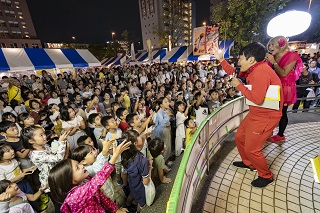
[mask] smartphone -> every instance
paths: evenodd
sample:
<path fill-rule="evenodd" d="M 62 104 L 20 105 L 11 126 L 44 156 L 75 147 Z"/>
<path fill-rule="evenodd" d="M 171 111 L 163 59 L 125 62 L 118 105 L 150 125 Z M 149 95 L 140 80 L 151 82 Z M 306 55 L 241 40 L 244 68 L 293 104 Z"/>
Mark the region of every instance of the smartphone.
<path fill-rule="evenodd" d="M 126 138 L 118 138 L 117 140 L 116 138 L 117 146 L 122 143 L 125 139 Z"/>

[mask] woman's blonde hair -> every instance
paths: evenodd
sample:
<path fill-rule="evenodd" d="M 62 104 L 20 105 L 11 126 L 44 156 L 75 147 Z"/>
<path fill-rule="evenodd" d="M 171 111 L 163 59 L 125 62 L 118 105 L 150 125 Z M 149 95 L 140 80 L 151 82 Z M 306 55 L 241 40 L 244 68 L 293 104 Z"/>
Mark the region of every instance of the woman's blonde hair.
<path fill-rule="evenodd" d="M 284 51 L 288 49 L 289 49 L 289 47 L 288 42 L 286 37 L 282 36 L 277 36 L 272 38 L 271 38 L 268 43 L 267 46 L 268 52 L 269 50 L 269 46 L 271 42 L 273 42 L 277 45 L 280 50 L 280 52 Z"/>

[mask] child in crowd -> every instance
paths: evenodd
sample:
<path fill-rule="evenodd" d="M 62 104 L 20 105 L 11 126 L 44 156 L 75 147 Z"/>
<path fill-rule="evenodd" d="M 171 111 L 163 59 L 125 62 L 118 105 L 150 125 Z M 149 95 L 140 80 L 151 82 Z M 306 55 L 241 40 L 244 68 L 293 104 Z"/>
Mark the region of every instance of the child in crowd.
<path fill-rule="evenodd" d="M 42 126 L 45 130 L 48 130 L 52 129 L 53 125 L 53 124 L 49 117 L 48 116 L 48 111 L 45 110 L 41 110 L 39 113 L 40 120 L 39 118 L 38 124 Z"/>
<path fill-rule="evenodd" d="M 21 169 L 19 165 L 19 162 L 15 159 L 15 155 L 14 151 L 11 146 L 5 145 L 0 145 L 0 180 L 8 180 L 14 183 L 17 183 L 18 187 L 25 193 L 29 194 L 33 194 L 33 190 L 29 182 L 25 177 L 28 175 L 32 174 L 36 169 L 36 167 L 34 166 L 27 169 Z M 36 202 L 31 202 L 32 205 L 34 209 L 38 209 L 37 205 L 39 204 Z"/>
<path fill-rule="evenodd" d="M 71 107 L 65 107 L 65 106 L 60 109 L 60 114 L 62 122 L 62 126 L 63 132 L 69 132 L 68 137 L 67 139 L 70 144 L 70 151 L 72 152 L 77 146 L 77 141 L 79 137 L 87 134 L 83 131 L 86 127 L 86 126 L 85 122 L 81 116 L 75 114 L 75 110 Z"/>
<path fill-rule="evenodd" d="M 167 170 L 167 166 L 166 168 L 165 161 L 163 155 L 163 154 L 165 151 L 166 147 L 163 141 L 159 138 L 154 138 L 156 139 L 153 139 L 149 142 L 148 147 L 153 158 L 153 163 L 152 176 L 151 176 L 153 181 L 155 185 L 159 185 L 159 183 L 170 183 L 172 179 L 165 177 L 165 173 Z"/>
<path fill-rule="evenodd" d="M 147 142 L 147 138 L 151 133 L 148 128 L 148 124 L 149 124 L 152 118 L 152 115 L 149 116 L 147 120 L 142 123 L 139 117 L 136 113 L 132 113 L 128 115 L 127 116 L 127 121 L 131 128 L 139 133 L 144 143 L 144 146 L 141 151 L 143 153 L 144 157 L 151 159 L 150 155 L 147 150 L 148 145 Z"/>
<path fill-rule="evenodd" d="M 35 121 L 33 117 L 28 113 L 22 113 L 18 115 L 18 119 L 20 127 L 23 128 L 31 126 L 35 124 Z"/>
<path fill-rule="evenodd" d="M 111 110 L 112 108 L 111 116 L 116 119 L 117 123 L 121 122 L 120 121 L 118 117 L 117 119 L 116 113 L 117 109 L 121 108 L 120 107 L 120 104 L 118 102 L 114 102 L 112 103 L 111 104 Z"/>
<path fill-rule="evenodd" d="M 40 102 L 39 102 L 36 100 L 31 100 L 30 103 L 30 115 L 34 118 L 34 122 L 37 123 L 38 123 L 39 119 L 40 121 L 40 117 L 39 113 L 41 109 L 40 106 Z"/>
<path fill-rule="evenodd" d="M 139 99 L 138 97 L 135 105 L 134 112 L 138 115 L 140 120 L 143 122 L 147 119 L 148 116 L 149 118 L 150 112 L 149 107 L 147 106 L 145 106 L 145 102 L 144 98 L 140 97 Z"/>
<path fill-rule="evenodd" d="M 61 103 L 59 96 L 58 98 L 58 93 L 55 91 L 51 91 L 51 98 L 49 99 L 48 100 L 47 104 L 50 105 L 52 103 L 54 103 L 58 105 Z"/>
<path fill-rule="evenodd" d="M 124 87 L 120 89 L 120 93 L 123 97 L 123 103 L 124 107 L 128 110 L 130 110 L 131 105 L 131 101 L 129 96 L 128 93 L 128 88 L 126 87 Z"/>
<path fill-rule="evenodd" d="M 220 107 L 219 96 L 218 91 L 216 89 L 212 89 L 209 91 L 209 95 L 211 99 L 207 102 L 208 106 L 208 107 L 210 114 L 216 109 Z"/>
<path fill-rule="evenodd" d="M 109 116 L 104 116 L 101 120 L 101 124 L 107 129 L 107 133 L 105 139 L 113 140 L 118 139 L 122 137 L 122 133 L 121 129 L 118 128 L 118 125 L 113 117 Z M 127 185 L 126 182 L 128 181 L 123 181 L 121 177 L 121 169 L 122 171 L 121 164 L 121 157 L 119 157 L 116 162 L 115 166 L 116 172 L 116 176 L 118 185 L 123 185 L 123 184 Z M 112 146 L 109 151 L 109 152 L 112 156 L 112 150 L 113 152 Z M 123 175 L 126 177 L 123 179 L 126 179 L 127 175 Z"/>
<path fill-rule="evenodd" d="M 46 187 L 48 182 L 48 177 L 50 169 L 57 163 L 63 159 L 68 157 L 68 148 L 69 150 L 68 144 L 66 141 L 68 134 L 71 132 L 69 131 L 66 132 L 59 137 L 59 143 L 58 150 L 56 154 L 52 153 L 51 148 L 46 143 L 46 136 L 43 129 L 37 126 L 29 126 L 31 127 L 24 128 L 22 132 L 23 143 L 26 148 L 30 149 L 29 156 L 31 160 L 34 164 L 38 168 L 40 172 L 39 177 L 42 189 Z M 50 190 L 46 189 L 45 192 L 50 192 Z"/>
<path fill-rule="evenodd" d="M 204 90 L 200 90 L 202 91 L 195 93 L 194 97 L 194 101 L 195 101 L 194 105 L 193 105 L 196 116 L 196 121 L 197 125 L 199 125 L 207 118 L 208 114 L 208 108 L 206 104 L 204 103 L 205 101 L 205 94 Z"/>
<path fill-rule="evenodd" d="M 114 99 L 111 99 L 109 93 L 105 93 L 103 97 L 104 97 L 104 101 L 101 103 L 103 107 L 102 108 L 101 106 L 103 115 L 111 115 L 112 110 L 111 109 L 111 105 L 114 101 Z"/>
<path fill-rule="evenodd" d="M 115 142 L 113 145 L 113 155 L 108 163 L 104 164 L 103 168 L 89 181 L 85 181 L 89 174 L 89 172 L 78 162 L 74 160 L 68 159 L 62 161 L 52 168 L 49 175 L 49 186 L 51 189 L 52 196 L 56 203 L 62 204 L 61 211 L 70 213 L 91 212 L 99 212 L 124 213 L 128 210 L 123 208 L 118 209 L 117 205 L 113 202 L 112 202 L 110 198 L 106 197 L 100 189 L 110 175 L 118 158 L 123 151 L 127 150 L 131 143 L 132 142 L 124 142 L 117 146 Z M 108 139 L 107 143 L 112 143 Z"/>
<path fill-rule="evenodd" d="M 126 117 L 128 114 L 128 110 L 125 108 L 120 107 L 120 108 L 117 109 L 116 114 L 117 116 L 120 120 L 120 122 L 118 126 L 122 131 L 122 132 L 126 132 L 130 127 L 128 123 L 126 121 Z"/>
<path fill-rule="evenodd" d="M 146 198 L 145 189 L 144 185 L 148 185 L 150 181 L 150 176 L 152 167 L 149 163 L 147 159 L 142 155 L 141 151 L 144 145 L 144 144 L 137 131 L 133 130 L 129 130 L 123 134 L 123 138 L 127 141 L 131 141 L 131 144 L 128 150 L 124 151 L 121 156 L 123 157 L 121 162 L 124 168 L 128 172 L 129 178 L 129 185 L 131 193 L 134 198 L 138 203 L 138 208 L 137 212 L 141 212 L 140 208 L 144 207 L 146 203 Z M 128 206 L 131 205 L 127 203 Z"/>
<path fill-rule="evenodd" d="M 71 103 L 70 106 L 71 107 L 74 109 L 76 116 L 81 116 L 83 120 L 85 120 L 86 122 L 87 119 L 85 111 L 81 108 L 78 108 L 75 103 Z"/>
<path fill-rule="evenodd" d="M 95 138 L 98 145 L 98 149 L 101 150 L 102 150 L 102 144 L 100 140 L 101 135 L 106 135 L 106 129 L 102 126 L 101 121 L 101 114 L 97 113 L 93 113 L 89 115 L 88 119 L 88 123 L 91 124 L 93 130 L 92 132 Z"/>
<path fill-rule="evenodd" d="M 74 93 L 73 96 L 75 100 L 74 102 L 78 108 L 83 108 L 82 99 L 80 93 Z"/>
<path fill-rule="evenodd" d="M 1 180 L 0 183 L 0 194 L 5 193 L 9 194 L 11 198 L 9 206 L 10 210 L 9 212 L 20 212 L 33 213 L 35 212 L 31 206 L 28 202 L 29 201 L 35 201 L 40 198 L 41 194 L 44 192 L 44 188 L 40 188 L 38 192 L 34 194 L 31 194 L 22 192 L 17 184 L 12 182 L 8 180 Z M 5 212 L 3 208 L 1 211 Z"/>
<path fill-rule="evenodd" d="M 155 128 L 153 132 L 153 138 L 159 137 L 162 138 L 166 145 L 166 150 L 164 154 L 164 155 L 165 160 L 168 160 L 171 154 L 171 132 L 170 121 L 171 111 L 169 108 L 169 102 L 167 98 L 162 97 L 157 100 L 157 103 L 160 107 L 156 114 L 155 124 Z"/>
<path fill-rule="evenodd" d="M 176 119 L 176 129 L 175 148 L 175 154 L 176 156 L 180 156 L 181 153 L 183 148 L 183 143 L 185 140 L 186 135 L 184 134 L 186 133 L 185 129 L 184 122 L 188 117 L 188 113 L 190 105 L 189 105 L 186 107 L 184 102 L 180 101 L 176 102 L 176 112 L 177 110 Z"/>
<path fill-rule="evenodd" d="M 189 118 L 184 121 L 184 124 L 186 128 L 186 147 L 188 146 L 193 135 L 197 129 L 197 126 L 194 120 L 190 118 Z"/>
<path fill-rule="evenodd" d="M 18 135 L 20 136 L 20 133 L 22 129 L 19 124 L 18 120 L 17 119 L 17 115 L 16 117 L 13 113 L 9 112 L 7 112 L 3 114 L 2 117 L 3 121 L 9 121 L 15 123 L 18 129 L 19 133 Z"/>
<path fill-rule="evenodd" d="M 48 106 L 49 114 L 49 118 L 53 125 L 52 129 L 57 135 L 61 135 L 60 134 L 62 130 L 62 123 L 60 119 L 60 108 L 55 104 L 51 104 Z"/>
<path fill-rule="evenodd" d="M 13 149 L 21 165 L 20 165 L 22 169 L 26 169 L 31 167 L 33 166 L 28 157 L 29 149 L 25 149 L 23 145 L 22 141 L 19 136 L 18 127 L 17 129 L 16 124 L 9 121 L 4 121 L 0 123 L 0 134 L 5 137 L 5 144 L 11 146 Z"/>
<path fill-rule="evenodd" d="M 82 145 L 75 149 L 73 153 L 72 154 L 71 159 L 78 161 L 81 164 L 85 166 L 85 168 L 89 173 L 90 178 L 95 176 L 97 172 L 101 171 L 104 165 L 108 160 L 110 155 L 109 154 L 109 149 L 111 145 L 106 139 L 106 141 L 102 140 L 101 143 L 103 147 L 101 152 L 99 154 L 99 150 L 95 149 L 95 147 L 94 146 L 86 145 Z M 101 189 L 105 195 L 113 201 L 114 201 L 114 191 L 111 177 L 109 177 L 103 185 Z"/>
<path fill-rule="evenodd" d="M 68 95 L 60 95 L 60 102 L 62 102 L 58 105 L 59 107 L 60 108 L 64 106 L 68 106 L 70 102 L 69 103 L 69 99 Z"/>
<path fill-rule="evenodd" d="M 99 100 L 98 96 L 94 95 L 93 94 L 92 99 L 87 99 L 83 100 L 83 104 L 85 108 L 86 117 L 88 118 L 90 114 L 95 113 L 99 112 L 98 111 L 97 109 L 97 105 L 99 101 Z"/>
<path fill-rule="evenodd" d="M 86 135 L 79 137 L 79 139 L 77 141 L 77 145 L 80 146 L 84 145 L 88 145 L 92 147 L 94 147 L 94 143 L 91 137 Z"/>

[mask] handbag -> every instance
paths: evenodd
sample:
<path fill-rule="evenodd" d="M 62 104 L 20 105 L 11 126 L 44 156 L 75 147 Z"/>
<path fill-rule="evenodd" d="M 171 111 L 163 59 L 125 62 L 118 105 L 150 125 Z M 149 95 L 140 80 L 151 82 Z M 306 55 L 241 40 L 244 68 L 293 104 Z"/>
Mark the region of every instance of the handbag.
<path fill-rule="evenodd" d="M 146 199 L 146 204 L 149 206 L 151 206 L 154 200 L 155 196 L 155 186 L 152 180 L 151 181 L 151 177 L 150 180 L 148 184 L 149 185 L 144 185 L 145 189 Z"/>

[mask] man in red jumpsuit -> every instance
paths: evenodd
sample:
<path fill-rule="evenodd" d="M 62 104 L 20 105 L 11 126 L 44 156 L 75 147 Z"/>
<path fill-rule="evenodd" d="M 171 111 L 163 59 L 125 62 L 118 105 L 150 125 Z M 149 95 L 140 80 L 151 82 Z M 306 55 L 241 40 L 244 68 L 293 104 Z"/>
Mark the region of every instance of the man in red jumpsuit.
<path fill-rule="evenodd" d="M 273 182 L 273 173 L 268 168 L 267 162 L 261 151 L 264 144 L 270 136 L 277 125 L 282 115 L 282 103 L 280 103 L 280 110 L 271 109 L 254 106 L 249 106 L 249 112 L 239 126 L 235 136 L 235 142 L 242 160 L 239 162 L 233 162 L 233 165 L 238 168 L 247 169 L 253 171 L 258 170 L 258 178 L 251 182 L 252 186 L 262 188 Z M 232 78 L 231 84 L 235 87 L 248 99 L 257 105 L 261 105 L 264 101 L 268 87 L 271 85 L 279 85 L 281 89 L 281 81 L 273 70 L 264 61 L 266 53 L 266 47 L 259 43 L 255 42 L 248 45 L 241 50 L 238 64 L 241 66 L 240 71 L 240 75 L 244 76 L 248 85 L 252 85 L 252 89 L 250 90 L 241 83 L 238 78 Z M 234 69 L 223 57 L 223 53 L 216 51 L 215 54 L 216 58 L 220 61 L 223 68 L 230 76 L 234 73 Z M 282 99 L 282 88 L 280 98 Z"/>

